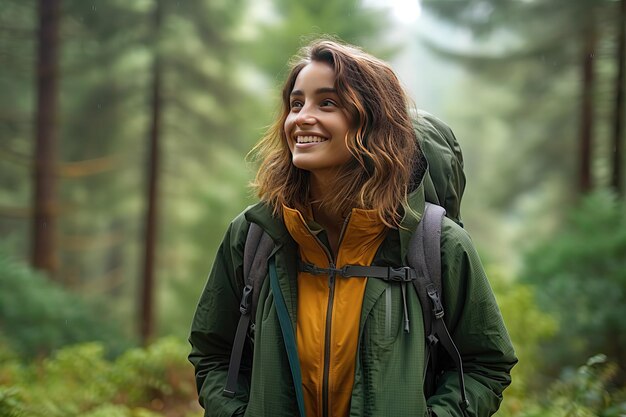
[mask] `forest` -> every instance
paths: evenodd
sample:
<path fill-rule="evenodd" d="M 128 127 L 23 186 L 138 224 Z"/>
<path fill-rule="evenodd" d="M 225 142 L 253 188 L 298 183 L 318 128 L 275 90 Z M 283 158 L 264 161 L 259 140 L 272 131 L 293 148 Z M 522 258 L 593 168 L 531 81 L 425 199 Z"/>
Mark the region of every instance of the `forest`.
<path fill-rule="evenodd" d="M 187 339 L 192 316 L 215 254 L 230 220 L 257 199 L 249 186 L 256 166 L 249 153 L 276 115 L 280 90 L 290 57 L 308 41 L 324 34 L 357 45 L 391 63 L 416 105 L 445 121 L 453 129 L 463 150 L 467 186 L 462 205 L 463 222 L 478 249 L 519 358 L 497 417 L 626 417 L 626 175 L 625 170 L 626 0 L 348 0 L 321 2 L 317 0 L 0 0 L 0 417 L 198 417 L 204 414 L 197 401 Z"/>

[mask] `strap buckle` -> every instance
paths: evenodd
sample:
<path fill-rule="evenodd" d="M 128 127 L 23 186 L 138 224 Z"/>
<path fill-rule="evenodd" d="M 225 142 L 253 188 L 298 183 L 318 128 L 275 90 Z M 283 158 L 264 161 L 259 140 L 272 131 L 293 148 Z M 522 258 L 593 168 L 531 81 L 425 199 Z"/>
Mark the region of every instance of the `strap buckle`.
<path fill-rule="evenodd" d="M 435 286 L 432 283 L 426 286 L 427 294 L 430 299 L 433 306 L 433 312 L 436 319 L 441 319 L 444 315 L 444 310 L 442 302 L 438 292 Z"/>
<path fill-rule="evenodd" d="M 437 345 L 438 342 L 439 344 L 439 338 L 434 335 L 435 334 L 430 334 L 426 339 L 429 346 L 433 346 Z"/>
<path fill-rule="evenodd" d="M 249 284 L 244 287 L 244 288 L 241 301 L 240 304 L 240 312 L 242 315 L 246 315 L 249 313 L 250 303 L 250 298 L 252 294 L 253 290 L 253 286 Z"/>
<path fill-rule="evenodd" d="M 402 282 L 408 282 L 412 281 L 411 274 L 410 275 L 411 267 L 388 267 L 388 272 L 387 281 Z"/>

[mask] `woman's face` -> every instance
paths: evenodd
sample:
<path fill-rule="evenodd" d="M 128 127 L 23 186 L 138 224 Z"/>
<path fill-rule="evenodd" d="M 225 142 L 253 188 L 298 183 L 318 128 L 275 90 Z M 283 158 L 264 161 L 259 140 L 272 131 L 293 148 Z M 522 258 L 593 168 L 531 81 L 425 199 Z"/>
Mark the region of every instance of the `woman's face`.
<path fill-rule="evenodd" d="M 326 63 L 313 61 L 302 68 L 297 77 L 290 98 L 290 109 L 284 124 L 284 129 L 289 148 L 292 154 L 292 163 L 297 167 L 304 170 L 310 171 L 315 178 L 320 180 L 329 179 L 336 173 L 337 169 L 347 163 L 352 157 L 345 140 L 352 126 L 346 110 L 340 104 L 338 95 L 335 89 L 335 75 L 331 66 Z"/>

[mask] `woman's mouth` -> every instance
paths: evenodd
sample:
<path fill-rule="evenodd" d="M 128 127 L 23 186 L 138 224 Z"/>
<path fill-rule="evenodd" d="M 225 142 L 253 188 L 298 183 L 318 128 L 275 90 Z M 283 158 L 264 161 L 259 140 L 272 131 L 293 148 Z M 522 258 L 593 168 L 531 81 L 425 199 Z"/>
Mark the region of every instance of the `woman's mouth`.
<path fill-rule="evenodd" d="M 320 143 L 328 140 L 327 138 L 316 136 L 308 135 L 310 136 L 297 136 L 295 141 L 299 144 Z"/>

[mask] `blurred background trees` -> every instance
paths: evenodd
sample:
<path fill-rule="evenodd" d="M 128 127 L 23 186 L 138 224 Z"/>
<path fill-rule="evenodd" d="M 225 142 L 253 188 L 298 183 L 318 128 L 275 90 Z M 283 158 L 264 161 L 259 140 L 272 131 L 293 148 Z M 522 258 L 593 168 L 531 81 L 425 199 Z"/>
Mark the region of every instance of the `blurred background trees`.
<path fill-rule="evenodd" d="M 252 1 L 97 0 L 0 0 L 0 337 L 0 414 L 79 416 L 198 415 L 189 368 L 184 363 L 186 337 L 194 307 L 228 222 L 254 199 L 246 185 L 255 171 L 244 159 L 274 116 L 287 61 L 303 43 L 320 34 L 331 34 L 389 60 L 419 107 L 437 115 L 452 126 L 464 150 L 468 185 L 463 205 L 463 220 L 480 250 L 520 358 L 500 416 L 624 415 L 625 410 L 626 331 L 623 322 L 626 288 L 626 204 L 624 200 L 624 0 L 528 1 L 434 1 L 411 2 L 353 1 L 330 2 L 275 0 Z M 93 382 L 79 368 L 85 361 L 96 365 L 103 377 Z M 40 398 L 55 387 L 57 393 L 76 392 L 51 402 Z M 58 3 L 58 14 L 40 14 Z"/>
<path fill-rule="evenodd" d="M 518 157 L 547 176 L 560 176 L 561 185 L 572 184 L 571 177 L 577 178 L 577 187 L 568 187 L 569 193 L 587 192 L 597 185 L 611 185 L 619 192 L 621 178 L 611 177 L 612 170 L 598 170 L 597 166 L 622 166 L 621 154 L 614 160 L 615 139 L 611 134 L 615 125 L 621 123 L 622 115 L 615 112 L 616 100 L 624 80 L 618 76 L 623 60 L 623 2 L 586 0 L 543 2 L 504 2 L 486 0 L 474 2 L 446 2 L 426 1 L 423 5 L 446 21 L 458 27 L 467 28 L 478 40 L 471 52 L 462 52 L 445 48 L 443 41 L 436 39 L 428 40 L 438 51 L 453 57 L 480 76 L 488 83 L 503 84 L 517 97 L 516 104 L 506 115 L 507 121 L 524 131 L 520 123 L 532 123 L 535 127 L 534 135 L 528 137 Z M 513 196 L 535 185 L 532 178 L 516 176 L 518 183 L 499 196 L 503 201 L 514 202 Z M 565 81 L 568 87 L 557 87 Z M 516 169 L 517 163 L 508 169 Z"/>

